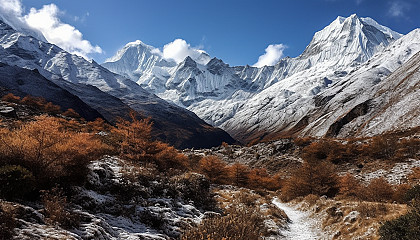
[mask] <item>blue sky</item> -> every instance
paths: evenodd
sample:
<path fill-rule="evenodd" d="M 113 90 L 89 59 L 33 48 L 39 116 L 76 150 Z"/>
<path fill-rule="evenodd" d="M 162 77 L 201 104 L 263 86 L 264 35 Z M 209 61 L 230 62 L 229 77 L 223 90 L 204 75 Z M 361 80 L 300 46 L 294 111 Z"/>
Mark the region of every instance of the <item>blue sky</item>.
<path fill-rule="evenodd" d="M 398 32 L 405 34 L 414 29 L 420 27 L 420 0 L 297 0 L 293 1 L 235 0 L 155 0 L 151 1 L 135 0 L 70 0 L 0 0 L 1 1 L 20 1 L 22 5 L 22 15 L 28 14 L 32 7 L 39 11 L 45 5 L 53 4 L 57 7 L 55 15 L 59 22 L 74 27 L 74 31 L 80 31 L 83 35 L 80 40 L 88 40 L 91 46 L 85 54 L 100 63 L 115 54 L 117 50 L 127 43 L 138 39 L 149 45 L 160 48 L 176 39 L 184 39 L 192 48 L 205 50 L 211 55 L 222 59 L 231 65 L 254 65 L 269 45 L 275 44 L 284 55 L 294 57 L 300 54 L 309 42 L 315 32 L 325 27 L 338 16 L 348 16 L 354 13 L 362 17 L 368 16 Z M 61 44 L 70 44 L 77 41 L 65 41 Z"/>

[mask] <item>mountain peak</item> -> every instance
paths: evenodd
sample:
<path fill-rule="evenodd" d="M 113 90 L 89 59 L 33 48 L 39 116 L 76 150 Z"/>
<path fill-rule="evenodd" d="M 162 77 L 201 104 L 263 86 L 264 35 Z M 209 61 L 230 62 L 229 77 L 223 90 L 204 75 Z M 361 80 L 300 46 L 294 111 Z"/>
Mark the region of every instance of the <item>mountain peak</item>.
<path fill-rule="evenodd" d="M 365 18 L 361 18 L 361 20 L 364 24 L 372 26 L 379 30 L 385 34 L 390 36 L 394 39 L 396 40 L 402 37 L 404 35 L 392 30 L 389 28 L 378 23 L 373 19 L 369 17 L 363 17 Z"/>
<path fill-rule="evenodd" d="M 117 54 L 110 58 L 105 61 L 108 62 L 116 62 L 122 59 L 126 54 L 133 55 L 133 54 L 138 56 L 142 55 L 142 53 L 153 55 L 155 54 L 155 48 L 151 46 L 146 44 L 139 40 L 138 40 L 131 42 L 127 43 L 124 47 L 117 52 Z"/>
<path fill-rule="evenodd" d="M 222 75 L 223 72 L 225 68 L 229 67 L 230 66 L 222 61 L 222 60 L 215 57 L 214 57 L 206 65 L 208 70 L 213 74 Z"/>
<path fill-rule="evenodd" d="M 140 40 L 135 40 L 137 41 L 130 42 L 125 45 L 127 46 L 148 46 L 148 45 L 144 43 Z"/>
<path fill-rule="evenodd" d="M 354 13 L 350 15 L 349 18 L 354 18 L 352 19 L 359 18 L 356 13 Z"/>
<path fill-rule="evenodd" d="M 222 65 L 228 65 L 224 63 L 223 60 L 219 59 L 215 57 L 213 57 L 207 64 L 207 66 Z"/>
<path fill-rule="evenodd" d="M 355 13 L 346 18 L 339 16 L 329 25 L 320 31 L 316 32 L 311 42 L 300 57 L 308 59 L 309 57 L 312 66 L 317 62 L 332 60 L 338 61 L 343 63 L 362 62 L 366 61 L 378 51 L 382 49 L 401 36 L 402 35 L 386 27 L 379 24 L 371 18 L 360 18 Z"/>
<path fill-rule="evenodd" d="M 340 23 L 341 25 L 342 21 L 343 23 L 346 18 L 341 16 L 340 16 L 338 16 L 335 21 Z"/>
<path fill-rule="evenodd" d="M 184 68 L 186 67 L 190 67 L 195 68 L 197 67 L 197 63 L 189 56 L 187 56 L 184 60 L 184 61 L 180 63 L 180 66 Z"/>

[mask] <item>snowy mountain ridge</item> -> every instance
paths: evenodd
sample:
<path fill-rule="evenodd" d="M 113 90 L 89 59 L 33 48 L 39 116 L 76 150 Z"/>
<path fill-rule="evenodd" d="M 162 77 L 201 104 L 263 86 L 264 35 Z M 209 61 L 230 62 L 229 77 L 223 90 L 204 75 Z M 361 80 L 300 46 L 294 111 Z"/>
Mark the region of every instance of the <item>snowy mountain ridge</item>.
<path fill-rule="evenodd" d="M 144 58 L 145 54 L 134 56 L 130 50 L 132 43 L 128 45 L 118 52 L 117 56 L 102 65 L 114 72 L 127 76 L 133 81 L 162 98 L 194 112 L 201 118 L 213 125 L 221 127 L 238 138 L 243 139 L 243 135 L 251 135 L 255 132 L 274 131 L 292 126 L 299 122 L 300 118 L 316 107 L 306 104 L 309 100 L 340 82 L 353 78 L 356 72 L 364 72 L 368 70 L 364 66 L 379 53 L 384 53 L 380 61 L 384 67 L 383 71 L 369 71 L 379 81 L 394 71 L 420 49 L 417 45 L 418 39 L 412 39 L 381 25 L 371 18 L 361 18 L 354 14 L 346 18 L 338 16 L 330 25 L 315 33 L 312 40 L 300 56 L 293 58 L 287 57 L 281 60 L 274 66 L 266 66 L 259 68 L 247 66 L 241 66 L 231 67 L 220 59 L 214 58 L 204 65 L 188 57 L 176 66 L 162 65 L 159 55 L 153 55 L 152 50 L 147 54 L 154 56 L 149 59 Z M 139 65 L 133 70 L 128 69 L 123 63 L 139 58 L 148 64 L 147 70 Z M 395 44 L 400 38 L 403 43 Z M 410 50 L 410 54 L 403 53 Z M 143 47 L 144 52 L 148 49 Z"/>
<path fill-rule="evenodd" d="M 17 31 L 4 22 L 0 21 L 0 61 L 9 65 L 32 70 L 37 69 L 42 76 L 75 95 L 96 110 L 109 121 L 113 122 L 118 117 L 127 117 L 131 108 L 143 115 L 152 117 L 157 135 L 161 139 L 178 147 L 191 147 L 200 142 L 204 145 L 199 147 L 219 145 L 223 140 L 233 142 L 232 138 L 222 130 L 213 128 L 197 117 L 194 113 L 167 102 L 147 91 L 134 82 L 125 77 L 111 72 L 94 61 L 90 62 L 81 57 L 69 53 L 53 44 L 42 41 L 30 35 Z"/>

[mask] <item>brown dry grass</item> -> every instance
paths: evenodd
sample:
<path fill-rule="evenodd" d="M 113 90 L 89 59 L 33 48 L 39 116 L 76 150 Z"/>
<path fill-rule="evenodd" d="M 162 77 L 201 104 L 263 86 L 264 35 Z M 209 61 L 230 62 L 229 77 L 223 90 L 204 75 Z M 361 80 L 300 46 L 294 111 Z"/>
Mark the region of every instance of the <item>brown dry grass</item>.
<path fill-rule="evenodd" d="M 180 239 L 187 240 L 191 239 L 204 240 L 224 240 L 261 239 L 269 233 L 264 223 L 264 219 L 265 219 L 272 214 L 280 215 L 280 213 L 268 212 L 262 212 L 259 206 L 263 198 L 259 195 L 247 189 L 242 189 L 234 191 L 228 190 L 218 192 L 219 198 L 218 197 L 220 207 L 224 209 L 224 213 L 219 216 L 215 216 L 205 219 L 197 226 L 186 230 Z"/>

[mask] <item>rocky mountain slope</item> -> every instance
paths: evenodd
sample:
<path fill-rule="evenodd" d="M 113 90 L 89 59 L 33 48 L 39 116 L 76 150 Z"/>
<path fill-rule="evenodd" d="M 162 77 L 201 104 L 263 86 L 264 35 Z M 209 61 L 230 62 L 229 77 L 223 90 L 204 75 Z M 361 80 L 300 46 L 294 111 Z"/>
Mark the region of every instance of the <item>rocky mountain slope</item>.
<path fill-rule="evenodd" d="M 417 127 L 420 120 L 419 100 L 420 94 L 420 51 L 413 56 L 411 49 L 420 49 L 419 42 L 415 40 L 420 38 L 420 30 L 415 30 L 393 45 L 387 54 L 379 54 L 375 57 L 361 70 L 348 80 L 320 94 L 318 99 L 327 99 L 331 96 L 334 96 L 326 105 L 321 107 L 311 118 L 320 120 L 308 125 L 303 132 L 306 134 L 338 136 L 356 135 L 376 135 L 388 131 L 403 130 L 410 128 Z M 385 61 L 385 57 L 388 61 L 397 62 L 407 62 L 395 70 L 395 66 L 390 66 L 389 62 Z M 389 71 L 393 73 L 385 78 L 376 77 L 376 79 L 371 76 L 380 76 L 382 72 L 386 75 Z M 390 54 L 394 49 L 403 50 L 403 54 L 398 53 Z M 338 91 L 343 88 L 352 90 L 346 94 Z M 340 107 L 336 104 L 333 102 L 339 102 L 343 104 Z M 410 43 L 404 48 L 400 45 Z M 337 114 L 328 114 L 332 112 Z"/>
<path fill-rule="evenodd" d="M 367 101 L 376 95 L 391 96 L 395 94 L 393 88 L 379 90 L 381 85 L 374 86 L 381 83 L 387 86 L 398 79 L 386 77 L 402 66 L 402 69 L 407 68 L 404 64 L 420 50 L 419 30 L 414 30 L 391 44 L 384 50 L 376 54 L 364 64 L 357 67 L 350 72 L 339 81 L 335 81 L 315 96 L 308 95 L 298 98 L 295 93 L 288 97 L 287 84 L 297 79 L 304 83 L 311 79 L 300 73 L 286 79 L 282 82 L 276 84 L 251 98 L 236 115 L 225 123 L 227 129 L 235 136 L 242 135 L 241 139 L 249 140 L 263 138 L 275 138 L 279 136 L 298 134 L 305 136 L 347 136 L 355 133 L 351 131 L 344 131 L 340 132 L 343 127 L 354 119 L 367 113 L 368 109 L 373 112 L 375 108 L 382 108 L 380 104 L 369 106 Z M 415 121 L 406 126 L 407 122 L 393 121 L 388 124 L 407 128 L 419 124 Z M 399 104 L 410 106 L 419 104 L 418 97 L 405 102 Z M 404 110 L 393 113 L 397 119 L 403 119 L 405 114 Z M 392 130 L 392 126 L 385 128 L 377 128 L 376 134 Z M 356 135 L 371 135 L 367 131 L 361 130 Z M 408 90 L 418 94 L 418 86 L 414 89 Z M 413 78 L 414 82 L 419 80 Z M 312 77 L 317 78 L 318 74 Z"/>
<path fill-rule="evenodd" d="M 314 119 L 319 107 L 334 96 L 323 97 L 318 95 L 326 90 L 340 92 L 341 96 L 355 94 L 355 87 L 361 91 L 371 87 L 394 71 L 420 50 L 416 31 L 404 36 L 378 23 L 370 18 L 360 18 L 355 14 L 347 18 L 339 17 L 322 30 L 316 33 L 310 43 L 301 55 L 295 58 L 284 58 L 275 65 L 258 68 L 247 66 L 231 67 L 215 57 L 204 65 L 199 63 L 188 57 L 178 65 L 162 59 L 154 48 L 139 41 L 128 44 L 111 59 L 102 65 L 112 71 L 126 76 L 160 97 L 192 111 L 207 122 L 222 128 L 238 139 L 244 142 L 265 137 L 267 133 L 275 132 L 290 135 L 291 133 L 320 136 L 325 135 L 330 127 L 345 112 L 339 111 L 341 104 L 338 99 L 329 103 L 336 108 L 335 118 L 317 130 L 309 131 L 309 126 L 304 132 L 300 131 L 308 125 L 309 118 Z M 351 88 L 337 87 L 349 85 L 361 77 L 372 80 L 365 82 L 361 80 Z M 331 135 L 338 135 L 337 131 Z"/>
<path fill-rule="evenodd" d="M 116 117 L 126 117 L 130 109 L 136 110 L 144 116 L 150 116 L 154 124 L 157 137 L 177 147 L 207 147 L 217 145 L 223 141 L 228 142 L 234 141 L 229 135 L 222 130 L 212 127 L 199 118 L 192 112 L 169 103 L 146 91 L 138 85 L 126 78 L 111 72 L 94 62 L 90 62 L 80 57 L 71 54 L 52 44 L 41 41 L 31 36 L 17 31 L 4 22 L 0 22 L 0 61 L 7 64 L 29 69 L 37 69 L 41 75 L 68 91 L 77 96 L 83 101 L 103 115 L 109 121 L 114 121 Z"/>
<path fill-rule="evenodd" d="M 61 88 L 38 73 L 38 70 L 30 70 L 8 65 L 0 62 L 0 87 L 2 87 L 4 92 L 11 92 L 15 95 L 22 97 L 29 95 L 37 97 L 41 96 L 50 102 L 61 107 L 62 112 L 70 108 L 71 108 L 78 112 L 81 116 L 87 120 L 92 121 L 99 117 L 104 118 L 101 114 L 82 101 L 80 98 Z"/>

